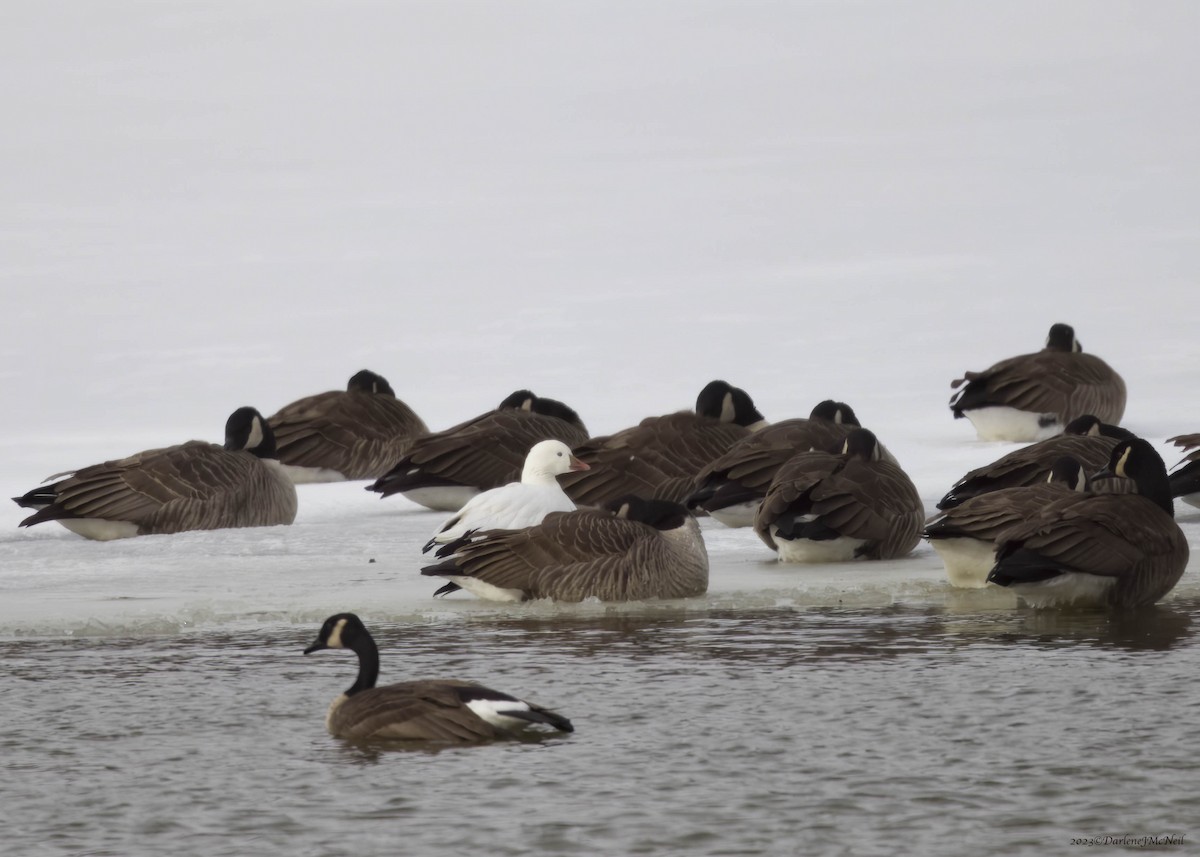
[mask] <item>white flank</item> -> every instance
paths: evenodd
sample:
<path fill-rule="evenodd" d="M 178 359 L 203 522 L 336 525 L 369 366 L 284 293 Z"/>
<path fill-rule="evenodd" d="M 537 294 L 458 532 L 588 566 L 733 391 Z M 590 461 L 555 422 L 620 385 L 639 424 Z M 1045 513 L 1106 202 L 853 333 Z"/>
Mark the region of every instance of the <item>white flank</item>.
<path fill-rule="evenodd" d="M 1184 502 L 1194 507 L 1200 508 L 1200 492 L 1196 492 L 1188 495 L 1184 495 L 1178 498 Z"/>
<path fill-rule="evenodd" d="M 729 506 L 724 508 L 709 512 L 710 517 L 727 527 L 735 528 L 752 527 L 761 501 L 756 500 Z"/>
<path fill-rule="evenodd" d="M 293 484 L 305 484 L 339 482 L 347 481 L 347 477 L 338 471 L 327 468 L 319 468 L 290 465 L 281 465 L 283 471 Z"/>
<path fill-rule="evenodd" d="M 964 588 L 984 588 L 987 584 L 986 577 L 995 563 L 995 544 L 989 541 L 971 538 L 929 539 L 930 544 L 938 554 L 944 565 L 949 582 L 954 586 Z"/>
<path fill-rule="evenodd" d="M 80 519 L 57 519 L 61 525 L 72 532 L 90 539 L 101 541 L 113 540 L 132 537 L 138 535 L 138 525 L 125 521 L 111 521 L 102 519 L 82 518 Z"/>
<path fill-rule="evenodd" d="M 1065 427 L 1057 418 L 1048 426 L 1039 425 L 1039 421 L 1043 414 L 1019 410 L 1008 407 L 995 406 L 966 410 L 963 414 L 972 422 L 980 439 L 986 441 L 1032 442 L 1060 435 Z"/>
<path fill-rule="evenodd" d="M 856 552 L 867 540 L 841 537 L 836 539 L 818 541 L 807 539 L 788 540 L 779 536 L 777 528 L 772 525 L 771 534 L 777 546 L 777 557 L 780 562 L 803 563 L 816 563 L 843 562 L 856 559 Z"/>
<path fill-rule="evenodd" d="M 470 499 L 480 493 L 477 488 L 466 486 L 437 486 L 412 489 L 402 493 L 408 500 L 432 510 L 439 511 L 455 512 L 462 508 Z"/>
<path fill-rule="evenodd" d="M 1115 583 L 1115 578 L 1098 576 L 1084 573 L 1067 573 L 1041 582 L 1015 584 L 1008 587 L 1028 604 L 1036 608 L 1073 605 L 1078 606 L 1097 606 L 1105 604 L 1108 592 Z"/>
<path fill-rule="evenodd" d="M 522 590 L 501 588 L 468 576 L 453 576 L 445 575 L 445 579 L 456 584 L 466 591 L 482 599 L 499 602 L 519 602 L 524 600 L 525 594 Z"/>
<path fill-rule="evenodd" d="M 529 725 L 529 721 L 509 716 L 505 712 L 516 711 L 528 712 L 530 708 L 527 703 L 517 700 L 475 699 L 465 704 L 479 717 L 489 723 L 502 729 L 511 730 L 522 729 Z"/>

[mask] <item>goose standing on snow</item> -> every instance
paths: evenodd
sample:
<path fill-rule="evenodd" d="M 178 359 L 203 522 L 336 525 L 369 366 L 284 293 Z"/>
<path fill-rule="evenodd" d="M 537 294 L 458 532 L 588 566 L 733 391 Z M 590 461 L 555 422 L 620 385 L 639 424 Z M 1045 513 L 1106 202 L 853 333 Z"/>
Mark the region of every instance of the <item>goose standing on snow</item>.
<path fill-rule="evenodd" d="M 293 523 L 297 510 L 296 490 L 276 459 L 275 440 L 269 426 L 256 409 L 246 407 L 236 410 L 226 422 L 224 447 L 198 440 L 171 447 L 144 451 L 126 458 L 85 467 L 56 482 L 12 499 L 20 506 L 39 510 L 19 524 L 24 527 L 55 520 L 71 531 L 91 539 L 106 540 L 151 534 L 239 527 L 269 526 Z"/>
<path fill-rule="evenodd" d="M 426 553 L 436 545 L 453 542 L 474 530 L 517 529 L 538 524 L 551 512 L 573 511 L 576 507 L 558 483 L 556 477 L 570 471 L 587 469 L 587 465 L 579 461 L 562 441 L 546 440 L 534 445 L 526 458 L 520 481 L 486 491 L 475 496 L 447 521 L 422 549 Z"/>
<path fill-rule="evenodd" d="M 1170 474 L 1169 478 L 1171 494 L 1192 506 L 1200 507 L 1200 434 L 1190 434 L 1173 437 L 1168 440 L 1187 453 L 1181 465 Z"/>
<path fill-rule="evenodd" d="M 511 696 L 471 682 L 451 680 L 417 680 L 376 687 L 379 669 L 379 653 L 375 642 L 358 616 L 350 612 L 330 616 L 322 626 L 314 643 L 304 650 L 305 655 L 326 649 L 351 649 L 359 658 L 359 671 L 355 683 L 344 693 L 335 698 L 327 713 L 326 724 L 328 731 L 336 737 L 361 740 L 397 740 L 464 743 L 484 741 L 511 736 L 536 723 L 548 725 L 562 732 L 573 732 L 570 720 L 553 712 Z"/>
<path fill-rule="evenodd" d="M 996 539 L 1007 529 L 1026 520 L 1048 504 L 1072 491 L 1082 492 L 1087 490 L 1087 478 L 1079 461 L 1069 457 L 1062 457 L 1055 462 L 1046 481 L 1031 485 L 999 489 L 978 495 L 933 516 L 927 522 L 922 535 L 936 551 L 944 564 L 949 581 L 952 585 L 965 588 L 983 588 L 996 559 Z"/>
<path fill-rule="evenodd" d="M 1112 449 L 1122 440 L 1131 439 L 1135 436 L 1125 429 L 1103 423 L 1093 415 L 1084 415 L 1068 424 L 1063 435 L 1037 442 L 1013 451 L 986 465 L 969 472 L 957 482 L 937 504 L 938 509 L 948 509 L 981 494 L 1005 488 L 1034 485 L 1046 480 L 1056 460 L 1065 456 L 1078 460 L 1086 473 L 1091 473 L 1107 465 Z"/>
<path fill-rule="evenodd" d="M 913 482 L 898 465 L 881 457 L 879 442 L 871 431 L 860 428 L 848 434 L 841 454 L 812 451 L 795 455 L 779 471 L 762 502 L 755 520 L 755 531 L 766 545 L 776 551 L 781 562 L 832 562 L 856 559 L 892 559 L 909 553 L 918 542 L 924 514 L 922 501 Z"/>
<path fill-rule="evenodd" d="M 541 440 L 558 439 L 573 447 L 587 439 L 587 431 L 576 412 L 561 402 L 536 396 L 528 390 L 520 390 L 511 394 L 494 410 L 445 430 L 420 437 L 390 470 L 367 488 L 386 497 L 399 492 L 414 503 L 439 511 L 458 511 L 473 495 L 519 480 L 529 448 Z"/>
<path fill-rule="evenodd" d="M 614 501 L 607 508 L 549 514 L 540 525 L 520 530 L 495 530 L 471 534 L 438 550 L 444 562 L 421 569 L 423 575 L 443 577 L 451 581 L 434 594 L 442 594 L 462 588 L 481 598 L 498 601 L 519 601 L 544 598 L 575 603 L 593 597 L 606 602 L 695 597 L 707 591 L 709 569 L 707 552 L 696 520 L 681 504 L 625 496 Z"/>
<path fill-rule="evenodd" d="M 1118 424 L 1123 415 L 1126 402 L 1126 387 L 1121 377 L 1100 358 L 1083 352 L 1071 326 L 1059 323 L 1051 327 L 1045 348 L 1041 351 L 1006 359 L 981 372 L 969 372 L 951 384 L 958 390 L 949 402 L 955 418 L 968 417 L 974 425 L 981 440 L 1024 442 L 1041 440 L 1061 433 L 1066 425 L 1078 416 L 1091 413 L 1106 423 Z"/>
<path fill-rule="evenodd" d="M 784 420 L 767 426 L 734 443 L 728 451 L 709 463 L 696 477 L 693 492 L 686 502 L 690 509 L 701 508 L 726 527 L 752 527 L 758 507 L 780 467 L 797 453 L 814 450 L 835 453 L 840 451 L 847 434 L 861 426 L 852 408 L 844 403 L 826 400 L 813 408 L 809 418 Z M 888 452 L 881 450 L 883 457 L 895 461 Z"/>
<path fill-rule="evenodd" d="M 988 582 L 1011 588 L 1021 599 L 1035 607 L 1070 606 L 1140 607 L 1156 603 L 1174 587 L 1186 568 L 1189 552 L 1187 540 L 1173 517 L 1173 505 L 1166 469 L 1160 456 L 1147 441 L 1137 438 L 1120 442 L 1112 451 L 1107 471 L 1092 478 L 1097 491 L 1065 495 L 998 536 L 997 561 L 987 578 Z M 1137 493 L 1110 493 L 1102 483 L 1115 477 L 1134 481 Z"/>
<path fill-rule="evenodd" d="M 275 434 L 281 464 L 296 483 L 342 481 L 379 478 L 391 468 L 409 448 L 417 436 L 429 433 L 426 425 L 409 406 L 397 398 L 385 378 L 368 370 L 362 370 L 350 378 L 345 391 L 331 391 L 303 398 L 285 406 L 267 420 Z"/>
<path fill-rule="evenodd" d="M 601 506 L 627 495 L 684 503 L 694 490 L 696 477 L 702 468 L 729 449 L 734 443 L 767 424 L 746 392 L 718 379 L 706 385 L 697 398 L 695 410 L 646 418 L 637 425 L 612 435 L 593 438 L 575 447 L 575 454 L 591 468 L 587 472 L 571 474 L 562 479 L 564 490 L 579 505 Z"/>

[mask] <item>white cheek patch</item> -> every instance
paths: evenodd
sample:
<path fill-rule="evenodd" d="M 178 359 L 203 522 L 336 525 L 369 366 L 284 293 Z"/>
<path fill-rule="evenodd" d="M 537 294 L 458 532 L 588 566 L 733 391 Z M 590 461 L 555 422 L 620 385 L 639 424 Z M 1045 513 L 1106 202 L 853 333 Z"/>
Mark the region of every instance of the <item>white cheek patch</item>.
<path fill-rule="evenodd" d="M 1126 469 L 1127 462 L 1132 449 L 1132 447 L 1126 449 L 1124 453 L 1114 468 L 1114 472 L 1120 477 L 1127 478 Z"/>
<path fill-rule="evenodd" d="M 335 625 L 326 642 L 326 645 L 331 648 L 344 648 L 341 638 L 341 634 L 346 624 L 347 619 L 340 619 Z"/>
<path fill-rule="evenodd" d="M 251 424 L 251 430 L 249 438 L 244 448 L 248 450 L 257 448 L 263 442 L 263 431 L 260 418 L 254 417 Z"/>
<path fill-rule="evenodd" d="M 528 704 L 518 700 L 474 699 L 469 701 L 465 704 L 478 716 L 485 721 L 500 728 L 509 729 L 521 728 L 528 725 L 528 721 L 518 717 L 507 716 L 506 713 L 511 711 L 526 712 L 530 710 Z"/>
<path fill-rule="evenodd" d="M 732 393 L 726 393 L 722 406 L 720 420 L 723 422 L 733 422 L 736 416 L 736 410 L 733 401 Z"/>

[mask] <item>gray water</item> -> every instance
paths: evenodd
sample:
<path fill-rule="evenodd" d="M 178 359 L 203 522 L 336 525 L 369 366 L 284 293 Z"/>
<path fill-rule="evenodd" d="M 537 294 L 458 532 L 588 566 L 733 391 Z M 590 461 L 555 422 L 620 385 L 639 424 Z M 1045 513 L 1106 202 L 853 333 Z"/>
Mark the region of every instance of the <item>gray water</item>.
<path fill-rule="evenodd" d="M 1073 846 L 1077 837 L 1176 835 L 1190 852 L 1197 839 L 1200 738 L 1199 649 L 1200 598 L 1190 595 L 1137 615 L 1036 613 L 1019 608 L 962 612 L 945 604 L 764 609 L 672 608 L 536 617 L 461 614 L 371 623 L 383 658 L 381 682 L 434 676 L 476 679 L 561 711 L 575 722 L 575 734 L 468 747 L 418 748 L 354 744 L 329 737 L 322 725 L 327 703 L 353 680 L 355 660 L 347 651 L 301 656 L 317 627 L 281 622 L 167 636 L 9 639 L 0 643 L 5 852 L 24 855 L 629 854 L 946 854 L 1101 853 L 1123 849 Z"/>

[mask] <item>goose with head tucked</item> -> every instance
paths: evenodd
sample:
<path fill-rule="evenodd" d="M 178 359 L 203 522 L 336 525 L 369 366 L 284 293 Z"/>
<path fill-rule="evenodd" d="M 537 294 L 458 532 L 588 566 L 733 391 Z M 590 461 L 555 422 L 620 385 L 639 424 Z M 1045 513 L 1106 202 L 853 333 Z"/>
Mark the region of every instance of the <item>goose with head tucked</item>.
<path fill-rule="evenodd" d="M 539 441 L 557 439 L 572 447 L 587 439 L 587 431 L 576 412 L 560 401 L 537 396 L 527 390 L 518 390 L 504 399 L 496 409 L 445 430 L 417 438 L 408 451 L 390 470 L 367 488 L 386 497 L 399 492 L 412 502 L 434 510 L 455 512 L 478 493 L 519 480 L 529 449 Z"/>
<path fill-rule="evenodd" d="M 779 468 L 797 453 L 814 450 L 834 453 L 839 452 L 847 435 L 861 426 L 852 408 L 844 403 L 826 399 L 814 407 L 809 418 L 784 420 L 767 426 L 734 443 L 728 451 L 705 466 L 696 477 L 693 492 L 686 503 L 690 509 L 701 509 L 726 527 L 752 527 L 758 507 Z M 880 452 L 883 458 L 894 461 L 890 453 L 881 447 Z"/>
<path fill-rule="evenodd" d="M 575 454 L 590 467 L 587 472 L 570 474 L 562 478 L 563 489 L 579 505 L 601 506 L 627 495 L 683 503 L 693 491 L 696 477 L 700 470 L 738 441 L 765 426 L 766 422 L 745 391 L 719 379 L 707 384 L 698 396 L 694 411 L 682 411 L 644 419 L 637 425 L 607 436 L 593 438 L 575 447 Z"/>
<path fill-rule="evenodd" d="M 509 695 L 472 682 L 441 679 L 411 681 L 376 687 L 380 663 L 377 645 L 359 617 L 352 613 L 341 613 L 327 618 L 314 643 L 304 650 L 305 655 L 327 649 L 349 649 L 358 656 L 359 670 L 355 683 L 344 693 L 335 698 L 327 712 L 326 727 L 333 736 L 347 739 L 452 743 L 473 743 L 514 736 L 535 724 L 543 724 L 564 733 L 573 732 L 572 722 L 557 713 Z"/>
<path fill-rule="evenodd" d="M 499 601 L 520 601 L 545 598 L 575 603 L 592 597 L 606 602 L 695 597 L 707 591 L 709 567 L 705 545 L 695 518 L 680 504 L 628 496 L 613 501 L 604 508 L 549 514 L 540 525 L 520 530 L 497 530 L 466 534 L 459 541 L 445 545 L 438 552 L 443 562 L 423 568 L 421 574 L 446 578 L 449 582 L 434 594 L 444 594 L 461 588 L 483 599 Z"/>
<path fill-rule="evenodd" d="M 1027 519 L 1049 503 L 1072 491 L 1087 491 L 1088 479 L 1079 460 L 1064 455 L 1055 462 L 1046 480 L 1032 485 L 1004 488 L 980 494 L 936 514 L 927 521 L 922 535 L 937 552 L 945 567 L 949 582 L 954 586 L 966 588 L 983 588 L 996 559 L 996 540 L 1005 530 Z"/>
<path fill-rule="evenodd" d="M 955 484 L 937 504 L 938 509 L 951 508 L 981 494 L 1005 488 L 1034 485 L 1047 479 L 1055 461 L 1065 456 L 1078 460 L 1086 473 L 1091 473 L 1105 466 L 1108 462 L 1112 450 L 1122 439 L 1130 439 L 1135 436 L 1126 429 L 1103 423 L 1093 415 L 1084 415 L 1069 423 L 1063 435 L 1037 442 L 1013 451 L 988 464 L 970 471 Z"/>
<path fill-rule="evenodd" d="M 586 469 L 587 465 L 579 461 L 562 441 L 546 440 L 534 445 L 526 458 L 520 481 L 486 491 L 473 497 L 438 530 L 422 549 L 425 553 L 437 545 L 456 541 L 471 531 L 498 529 L 505 530 L 518 529 L 539 524 L 550 512 L 575 511 L 575 505 L 563 491 L 556 477 L 567 472 Z"/>
<path fill-rule="evenodd" d="M 841 454 L 813 451 L 796 454 L 778 471 L 759 508 L 755 522 L 755 532 L 766 545 L 776 551 L 780 561 L 805 563 L 845 561 L 855 559 L 892 559 L 909 553 L 918 542 L 924 514 L 922 501 L 912 480 L 898 465 L 881 457 L 879 442 L 871 431 L 859 428 L 847 435 Z"/>
<path fill-rule="evenodd" d="M 280 461 L 295 483 L 377 479 L 389 470 L 409 448 L 416 437 L 429 433 L 426 425 L 408 405 L 398 399 L 385 378 L 368 370 L 362 370 L 350 378 L 345 391 L 330 391 L 302 398 L 285 406 L 267 420 L 275 434 Z"/>
<path fill-rule="evenodd" d="M 92 540 L 108 540 L 143 535 L 226 528 L 267 526 L 292 524 L 297 512 L 296 490 L 276 459 L 274 435 L 259 411 L 245 406 L 233 412 L 226 422 L 224 446 L 198 441 L 143 452 L 59 475 L 67 477 L 13 499 L 19 506 L 39 510 L 19 524 L 24 527 L 55 520 L 69 530 Z"/>
<path fill-rule="evenodd" d="M 1160 456 L 1147 441 L 1137 438 L 1122 441 L 1113 448 L 1107 470 L 1093 477 L 1094 490 L 1081 494 L 1071 493 L 1042 507 L 997 536 L 996 562 L 988 576 L 988 582 L 1011 588 L 1023 601 L 1038 608 L 1071 606 L 1125 608 L 1153 605 L 1174 587 L 1186 568 L 1189 552 L 1187 540 L 1173 517 L 1173 505 L 1166 469 Z M 1103 483 L 1131 480 L 1137 492 L 1107 490 Z"/>
<path fill-rule="evenodd" d="M 974 425 L 980 439 L 1022 442 L 1042 440 L 1062 433 L 1069 421 L 1085 414 L 1092 414 L 1107 423 L 1118 424 L 1125 410 L 1126 388 L 1123 379 L 1106 362 L 1092 354 L 1084 354 L 1071 325 L 1059 323 L 1051 326 L 1044 350 L 1003 360 L 981 372 L 969 372 L 951 384 L 957 391 L 949 402 L 955 418 L 967 417 Z"/>

